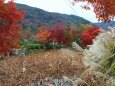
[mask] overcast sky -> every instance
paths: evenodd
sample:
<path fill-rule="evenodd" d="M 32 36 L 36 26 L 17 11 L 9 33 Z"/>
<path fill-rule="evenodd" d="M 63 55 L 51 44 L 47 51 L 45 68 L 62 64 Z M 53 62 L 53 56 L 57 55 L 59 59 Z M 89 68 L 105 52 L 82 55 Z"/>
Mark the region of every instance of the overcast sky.
<path fill-rule="evenodd" d="M 66 14 L 73 14 L 84 18 L 92 22 L 97 22 L 97 20 L 95 14 L 93 13 L 93 9 L 89 11 L 84 10 L 80 7 L 81 5 L 82 4 L 77 4 L 73 6 L 71 5 L 69 1 L 73 1 L 71 0 L 14 0 L 15 2 L 24 4 L 34 7 L 40 8 L 47 11 L 52 12 L 56 12 Z"/>

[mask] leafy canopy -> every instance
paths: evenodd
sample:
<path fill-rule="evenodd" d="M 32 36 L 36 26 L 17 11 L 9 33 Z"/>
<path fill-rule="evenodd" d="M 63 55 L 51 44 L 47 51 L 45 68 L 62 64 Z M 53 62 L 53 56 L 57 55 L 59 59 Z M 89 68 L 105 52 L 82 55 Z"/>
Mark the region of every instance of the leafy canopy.
<path fill-rule="evenodd" d="M 42 26 L 38 28 L 38 30 L 36 34 L 36 39 L 37 37 L 38 42 L 45 44 L 49 42 L 56 42 L 65 44 L 72 43 L 70 42 L 75 41 L 75 36 L 77 33 L 76 29 L 70 28 L 69 30 L 66 25 L 60 24 L 56 24 L 51 27 Z"/>
<path fill-rule="evenodd" d="M 89 4 L 94 8 L 94 11 L 96 15 L 96 17 L 98 20 L 99 21 L 109 22 L 114 19 L 115 15 L 115 0 L 73 0 L 75 4 L 76 3 L 81 2 L 86 2 L 87 4 L 83 6 L 84 9 L 89 10 L 90 9 Z"/>
<path fill-rule="evenodd" d="M 22 29 L 20 25 L 19 27 L 19 22 L 21 22 L 23 20 L 25 12 L 24 11 L 20 11 L 17 7 L 15 3 L 12 1 L 10 1 L 7 3 L 6 4 L 4 0 L 0 0 L 0 55 L 3 55 L 9 53 L 11 50 L 11 48 L 18 48 L 19 46 L 18 42 L 16 41 L 21 38 L 21 35 L 17 32 L 20 32 L 18 31 Z"/>

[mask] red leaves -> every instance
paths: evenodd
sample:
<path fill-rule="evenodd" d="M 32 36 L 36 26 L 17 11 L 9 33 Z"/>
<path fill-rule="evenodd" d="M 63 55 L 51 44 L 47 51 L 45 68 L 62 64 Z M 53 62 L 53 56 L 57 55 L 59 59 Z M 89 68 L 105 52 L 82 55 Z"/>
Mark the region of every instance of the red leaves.
<path fill-rule="evenodd" d="M 19 31 L 20 30 L 22 29 L 21 26 L 18 25 L 18 23 L 22 21 L 24 17 L 25 12 L 24 11 L 20 11 L 16 6 L 16 4 L 12 1 L 7 2 L 9 3 L 4 3 L 4 1 L 2 0 L 0 0 L 1 4 L 0 2 L 0 54 L 6 54 L 10 52 L 11 48 L 18 48 L 19 46 L 17 42 L 16 41 L 21 38 L 21 34 L 20 36 Z"/>
<path fill-rule="evenodd" d="M 58 24 L 54 25 L 51 29 L 50 27 L 49 31 L 51 34 L 50 39 L 49 40 L 53 42 L 64 43 L 68 42 L 67 41 L 67 40 L 64 34 L 65 34 L 65 30 L 66 26 L 62 24 Z"/>
<path fill-rule="evenodd" d="M 68 29 L 65 25 L 61 24 L 58 24 L 54 25 L 55 26 L 48 28 L 50 27 L 41 26 L 43 27 L 38 28 L 38 34 L 37 32 L 36 36 L 39 42 L 46 44 L 46 43 L 51 42 L 55 42 L 62 43 L 66 45 L 68 45 L 72 42 L 77 40 L 77 35 L 82 35 L 80 36 L 79 37 L 79 41 L 82 41 L 79 43 L 82 43 L 82 46 L 85 47 L 88 45 L 91 45 L 92 44 L 92 40 L 97 36 L 100 31 L 100 27 L 94 27 L 90 25 L 86 25 L 86 27 L 85 27 L 86 29 L 83 29 L 85 30 L 79 33 L 80 32 L 76 30 L 78 29 L 71 29 L 73 28 Z"/>
<path fill-rule="evenodd" d="M 98 20 L 99 21 L 109 22 L 114 19 L 115 15 L 115 8 L 114 10 L 115 6 L 115 0 L 75 0 L 73 1 L 78 3 L 79 2 L 87 2 L 88 5 L 90 2 L 91 6 L 93 6 L 95 14 L 96 14 L 96 17 Z M 89 9 L 89 6 L 84 6 L 83 8 L 85 9 Z"/>
<path fill-rule="evenodd" d="M 81 37 L 82 45 L 83 47 L 87 47 L 85 46 L 90 45 L 92 44 L 92 40 L 97 36 L 100 31 L 100 28 L 98 27 L 95 27 L 91 28 L 87 30 L 85 30 L 82 34 L 82 39 Z"/>
<path fill-rule="evenodd" d="M 46 44 L 46 43 L 51 42 L 55 42 L 62 43 L 66 45 L 68 45 L 72 42 L 77 40 L 77 35 L 81 35 L 81 37 L 79 37 L 79 41 L 81 41 L 80 44 L 82 41 L 82 46 L 85 47 L 88 45 L 91 45 L 92 44 L 92 40 L 97 36 L 100 31 L 100 27 L 94 27 L 90 25 L 85 25 L 87 26 L 85 30 L 82 32 L 80 30 L 80 34 L 78 30 L 77 32 L 77 29 L 70 29 L 72 28 L 68 29 L 65 25 L 61 24 L 57 24 L 55 25 L 54 26 L 49 28 L 44 26 L 43 26 L 39 28 L 38 29 L 38 34 L 37 32 L 36 36 L 39 42 Z"/>
<path fill-rule="evenodd" d="M 73 41 L 73 35 L 74 37 L 77 33 L 78 32 L 74 29 L 67 30 L 67 27 L 65 25 L 61 24 L 57 24 L 49 28 L 47 27 L 41 26 L 43 27 L 38 28 L 38 34 L 37 32 L 36 36 L 39 42 L 46 44 L 48 41 L 52 42 L 56 42 L 65 44 L 69 43 Z M 70 36 L 72 37 L 69 37 Z"/>

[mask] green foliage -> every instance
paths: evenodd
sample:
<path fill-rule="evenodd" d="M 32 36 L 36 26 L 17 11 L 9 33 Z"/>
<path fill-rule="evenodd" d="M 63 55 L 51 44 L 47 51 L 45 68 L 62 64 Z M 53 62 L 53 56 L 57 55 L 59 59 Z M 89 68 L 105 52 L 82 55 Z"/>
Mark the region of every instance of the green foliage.
<path fill-rule="evenodd" d="M 26 47 L 24 46 L 19 47 L 22 49 L 23 49 Z"/>
<path fill-rule="evenodd" d="M 46 49 L 57 49 L 61 48 L 61 44 L 57 43 L 52 44 L 54 43 L 47 43 L 46 45 Z"/>
<path fill-rule="evenodd" d="M 42 49 L 44 48 L 44 45 L 42 44 L 28 44 L 27 47 L 28 51 L 29 50 L 39 49 L 37 50 Z"/>
<path fill-rule="evenodd" d="M 23 47 L 27 45 L 27 44 L 26 40 L 23 39 L 19 40 L 19 42 L 20 46 L 24 46 Z"/>
<path fill-rule="evenodd" d="M 61 44 L 57 43 L 53 43 L 55 44 L 51 43 L 44 44 L 34 43 L 30 43 L 32 44 L 23 45 L 19 48 L 24 49 L 25 48 L 29 50 L 34 50 L 47 49 L 57 49 L 61 48 Z"/>
<path fill-rule="evenodd" d="M 115 59 L 113 59 L 112 67 L 111 74 L 111 75 L 115 76 Z"/>
<path fill-rule="evenodd" d="M 108 46 L 105 47 L 110 51 L 110 52 L 112 55 L 111 59 L 110 57 L 111 62 L 112 63 L 110 63 L 112 67 L 111 74 L 112 75 L 114 75 L 115 77 L 115 44 L 111 43 L 110 42 Z"/>
<path fill-rule="evenodd" d="M 115 47 L 114 43 L 107 43 L 109 44 L 105 45 L 105 48 L 109 51 L 110 57 L 109 57 L 102 62 L 103 64 L 104 71 L 109 70 L 107 69 L 111 68 L 110 71 L 110 75 L 115 76 Z"/>
<path fill-rule="evenodd" d="M 106 49 L 109 50 L 110 53 L 115 54 L 115 44 L 113 43 L 108 43 L 110 44 L 106 45 Z"/>

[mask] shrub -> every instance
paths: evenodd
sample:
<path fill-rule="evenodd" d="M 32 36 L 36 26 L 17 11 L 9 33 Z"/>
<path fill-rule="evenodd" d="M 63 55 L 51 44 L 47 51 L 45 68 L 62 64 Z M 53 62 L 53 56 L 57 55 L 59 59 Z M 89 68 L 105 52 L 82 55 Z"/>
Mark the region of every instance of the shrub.
<path fill-rule="evenodd" d="M 57 49 L 61 48 L 61 44 L 57 43 L 47 43 L 46 45 L 46 49 Z"/>
<path fill-rule="evenodd" d="M 44 48 L 44 45 L 42 44 L 28 44 L 27 47 L 28 50 L 39 49 L 37 50 L 42 49 Z"/>

